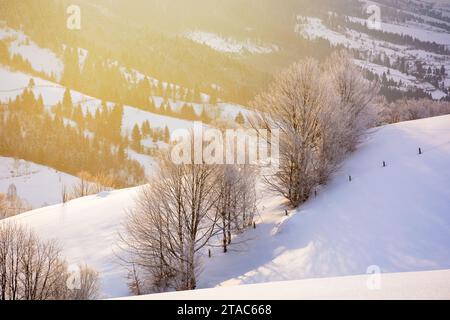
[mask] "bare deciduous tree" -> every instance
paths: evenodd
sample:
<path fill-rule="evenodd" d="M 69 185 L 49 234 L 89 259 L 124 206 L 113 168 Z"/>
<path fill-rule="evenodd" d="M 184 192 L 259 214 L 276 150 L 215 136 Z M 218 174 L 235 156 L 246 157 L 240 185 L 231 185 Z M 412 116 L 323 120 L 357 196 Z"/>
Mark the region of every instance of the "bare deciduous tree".
<path fill-rule="evenodd" d="M 352 58 L 348 52 L 344 51 L 338 51 L 333 53 L 325 63 L 323 75 L 328 78 L 338 102 L 335 106 L 338 110 L 336 116 L 339 120 L 341 132 L 339 138 L 340 146 L 344 148 L 343 152 L 352 151 L 368 128 L 374 125 L 376 120 L 376 110 L 373 103 L 379 89 L 379 84 L 366 80 L 358 67 L 353 63 Z"/>
<path fill-rule="evenodd" d="M 380 113 L 380 124 L 387 124 L 419 119 L 450 114 L 450 102 L 446 101 L 432 101 L 428 99 L 412 100 L 405 100 L 407 99 L 389 103 L 383 102 Z"/>
<path fill-rule="evenodd" d="M 280 133 L 279 148 L 279 170 L 264 178 L 270 189 L 286 197 L 294 207 L 307 200 L 311 192 L 316 185 L 324 183 L 348 151 L 352 150 L 371 122 L 371 101 L 376 91 L 371 89 L 369 85 L 363 78 L 357 68 L 351 66 L 350 58 L 345 53 L 337 53 L 330 58 L 323 67 L 316 60 L 308 59 L 299 62 L 278 75 L 268 90 L 255 98 L 251 105 L 256 110 L 256 114 L 248 120 L 256 130 L 271 130 L 278 129 Z"/>
<path fill-rule="evenodd" d="M 222 243 L 223 251 L 226 252 L 229 244 L 230 246 L 233 233 L 244 229 L 252 224 L 254 215 L 256 211 L 256 204 L 257 200 L 255 187 L 256 181 L 255 168 L 248 165 L 225 165 L 221 167 L 216 184 L 217 192 L 220 196 L 214 206 L 220 219 L 218 225 L 222 235 Z"/>
<path fill-rule="evenodd" d="M 65 202 L 69 201 L 69 194 L 67 188 L 67 186 L 66 185 L 62 185 L 61 192 L 61 199 L 62 203 L 67 203 Z"/>
<path fill-rule="evenodd" d="M 20 198 L 17 194 L 16 188 L 12 183 L 8 189 L 7 195 L 0 194 L 0 220 L 17 215 L 24 212 L 31 210 L 31 206 L 24 200 Z"/>
<path fill-rule="evenodd" d="M 94 194 L 93 189 L 93 185 L 91 181 L 90 180 L 91 176 L 89 173 L 85 172 L 81 172 L 77 175 L 79 179 L 77 183 L 73 185 L 71 194 L 71 198 L 75 198 L 84 197 L 89 195 Z"/>
<path fill-rule="evenodd" d="M 97 299 L 99 296 L 100 287 L 99 278 L 98 272 L 92 268 L 86 265 L 80 265 L 77 277 L 79 277 L 79 282 L 78 280 L 79 287 L 73 289 L 69 291 L 68 296 L 71 300 L 90 300 Z"/>
<path fill-rule="evenodd" d="M 0 193 L 0 220 L 6 217 L 7 211 L 7 205 L 6 196 L 4 194 Z"/>
<path fill-rule="evenodd" d="M 115 188 L 114 178 L 110 175 L 102 173 L 98 173 L 92 178 L 93 186 L 92 185 L 93 193 L 96 194 L 105 191 L 109 191 Z"/>
<path fill-rule="evenodd" d="M 97 194 L 104 191 L 111 191 L 114 187 L 114 179 L 109 175 L 101 173 L 97 174 L 94 176 L 87 172 L 80 172 L 78 175 L 79 180 L 72 187 L 70 194 L 68 194 L 66 186 L 63 186 L 61 191 L 63 202 L 69 200 L 87 196 L 90 195 Z"/>
<path fill-rule="evenodd" d="M 122 238 L 131 257 L 130 261 L 146 279 L 144 292 L 161 291 L 171 288 L 178 290 L 186 290 L 195 289 L 199 269 L 198 252 L 207 245 L 209 240 L 216 232 L 217 217 L 212 209 L 219 196 L 213 186 L 218 174 L 216 166 L 201 164 L 193 164 L 175 165 L 167 154 L 160 160 L 160 168 L 158 177 L 142 188 L 135 207 L 129 214 L 125 227 L 126 231 Z"/>
<path fill-rule="evenodd" d="M 66 261 L 61 257 L 61 252 L 57 244 L 53 241 L 43 242 L 38 239 L 35 234 L 23 227 L 9 222 L 0 223 L 0 300 L 48 300 L 81 298 L 85 299 L 96 298 L 98 293 L 98 277 L 96 272 L 86 267 L 82 268 L 80 273 L 81 285 L 75 290 L 70 290 L 67 286 L 67 281 L 69 274 Z"/>

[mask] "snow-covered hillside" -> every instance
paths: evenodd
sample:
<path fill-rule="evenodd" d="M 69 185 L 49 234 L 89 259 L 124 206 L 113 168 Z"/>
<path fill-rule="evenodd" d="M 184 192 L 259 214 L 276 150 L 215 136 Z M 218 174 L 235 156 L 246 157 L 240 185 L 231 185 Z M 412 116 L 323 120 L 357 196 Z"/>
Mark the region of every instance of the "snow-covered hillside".
<path fill-rule="evenodd" d="M 310 279 L 291 281 L 274 282 L 270 283 L 225 287 L 178 292 L 139 296 L 131 298 L 138 300 L 255 300 L 292 300 L 315 299 L 331 299 L 335 300 L 360 299 L 450 299 L 450 270 L 411 272 L 374 275 L 376 274 L 328 278 Z"/>
<path fill-rule="evenodd" d="M 22 93 L 24 89 L 28 87 L 30 79 L 33 78 L 35 83 L 33 90 L 35 97 L 42 96 L 45 106 L 50 109 L 50 108 L 63 100 L 64 93 L 66 89 L 61 85 L 20 72 L 13 71 L 0 67 L 0 102 L 6 102 L 10 99 L 13 99 Z M 166 125 L 171 130 L 182 128 L 189 128 L 193 125 L 189 121 L 156 114 L 130 106 L 124 106 L 122 129 L 124 133 L 130 133 L 135 124 L 141 125 L 145 120 L 149 120 L 154 127 L 164 128 Z M 97 98 L 92 97 L 73 90 L 71 92 L 72 100 L 75 105 L 79 104 L 83 107 L 83 112 L 90 112 L 92 115 L 102 104 L 102 100 Z M 108 105 L 114 104 L 109 102 Z"/>
<path fill-rule="evenodd" d="M 270 53 L 279 49 L 276 45 L 260 45 L 256 44 L 249 40 L 245 42 L 241 42 L 231 38 L 225 38 L 219 35 L 213 33 L 201 31 L 193 31 L 187 32 L 185 36 L 193 41 L 198 43 L 203 44 L 213 49 L 221 52 L 237 54 L 242 54 L 246 53 L 255 54 L 266 54 Z"/>
<path fill-rule="evenodd" d="M 61 44 L 60 52 L 55 52 L 47 48 L 43 48 L 38 45 L 22 31 L 16 30 L 8 27 L 5 22 L 0 20 L 0 41 L 4 41 L 7 45 L 10 56 L 18 55 L 25 61 L 29 62 L 32 69 L 37 72 L 41 73 L 57 81 L 61 81 L 65 66 L 61 56 L 68 46 Z M 141 80 L 148 78 L 154 85 L 158 85 L 159 81 L 158 79 L 142 73 L 137 70 L 127 68 L 118 61 L 110 60 L 109 63 L 120 67 L 121 72 L 126 79 L 131 83 L 136 83 Z M 77 48 L 80 70 L 83 70 L 86 59 L 90 52 L 83 48 Z M 181 87 L 173 83 L 161 82 L 165 89 L 169 85 L 176 89 Z M 209 102 L 210 96 L 204 93 L 201 93 L 202 101 L 205 103 Z"/>
<path fill-rule="evenodd" d="M 10 99 L 13 99 L 22 93 L 24 89 L 28 87 L 30 79 L 33 78 L 35 85 L 33 91 L 37 98 L 41 94 L 45 106 L 49 109 L 58 103 L 62 102 L 64 94 L 65 88 L 61 85 L 20 72 L 13 71 L 0 66 L 0 102 L 6 102 Z M 192 128 L 192 122 L 174 117 L 157 114 L 140 109 L 135 106 L 124 106 L 124 110 L 122 128 L 124 134 L 130 134 L 135 124 L 141 125 L 144 121 L 149 120 L 153 128 L 163 128 L 166 126 L 172 131 L 178 129 Z M 94 97 L 89 96 L 71 89 L 71 94 L 74 105 L 80 104 L 84 113 L 89 112 L 94 115 L 96 110 L 102 106 L 102 100 Z M 217 116 L 221 116 L 233 120 L 240 111 L 245 115 L 250 111 L 238 105 L 226 103 L 219 103 L 216 107 L 210 106 L 205 107 L 210 109 L 208 112 Z M 183 105 L 183 101 L 170 101 L 171 106 L 174 111 L 178 111 Z M 200 115 L 205 105 L 193 103 L 194 110 Z M 158 109 L 165 99 L 161 97 L 152 97 Z M 114 105 L 111 101 L 107 105 Z"/>
<path fill-rule="evenodd" d="M 20 55 L 24 60 L 29 61 L 33 70 L 41 72 L 60 81 L 64 67 L 63 63 L 57 54 L 48 49 L 40 47 L 35 43 L 21 31 L 19 31 L 6 27 L 0 20 L 0 39 L 9 43 L 9 51 L 10 55 Z"/>
<path fill-rule="evenodd" d="M 319 277 L 324 277 L 366 273 L 368 266 L 377 266 L 384 272 L 442 269 L 450 267 L 450 115 L 384 126 L 375 130 L 359 148 L 344 164 L 328 185 L 318 192 L 317 197 L 309 201 L 287 219 L 282 217 L 280 208 L 263 217 L 263 222 L 259 228 L 264 230 L 246 236 L 256 239 L 249 246 L 249 252 L 242 251 L 233 256 L 218 257 L 205 268 L 202 286 L 229 285 Z M 259 240 L 269 236 L 269 242 Z M 250 262 L 243 265 L 243 257 Z M 420 147 L 423 155 L 417 154 Z M 382 161 L 386 162 L 386 167 L 382 167 Z"/>
<path fill-rule="evenodd" d="M 366 140 L 333 177 L 328 185 L 319 190 L 318 195 L 285 218 L 282 199 L 266 194 L 261 194 L 260 215 L 257 221 L 257 227 L 234 239 L 235 244 L 226 255 L 219 248 L 212 248 L 212 258 L 203 257 L 203 271 L 199 278 L 199 288 L 257 283 L 308 278 L 367 274 L 368 270 L 378 270 L 382 272 L 399 272 L 450 269 L 450 115 L 384 126 L 373 130 Z M 125 276 L 127 272 L 117 255 L 121 253 L 117 245 L 119 232 L 127 210 L 132 207 L 138 188 L 107 192 L 62 204 L 29 212 L 10 219 L 28 225 L 44 238 L 54 238 L 59 241 L 69 262 L 74 264 L 86 262 L 100 272 L 104 297 L 119 297 L 128 295 Z M 403 283 L 400 275 L 396 283 Z M 382 161 L 386 161 L 386 167 L 382 167 Z M 423 282 L 418 281 L 418 286 L 422 287 Z M 420 147 L 423 154 L 417 154 Z M 441 283 L 434 278 L 433 283 Z"/>
<path fill-rule="evenodd" d="M 450 84 L 450 73 L 448 72 L 440 77 L 433 79 L 437 69 L 445 68 L 445 70 L 450 70 L 450 56 L 446 53 L 432 51 L 431 46 L 438 44 L 450 49 L 450 35 L 448 30 L 436 27 L 436 23 L 450 27 L 445 21 L 433 19 L 425 15 L 415 15 L 409 12 L 403 14 L 408 14 L 423 22 L 419 23 L 407 20 L 403 23 L 389 21 L 389 17 L 381 16 L 379 28 L 374 29 L 366 28 L 369 20 L 350 16 L 344 16 L 330 27 L 329 19 L 309 16 L 297 16 L 298 22 L 296 30 L 301 36 L 311 40 L 319 38 L 327 40 L 332 46 L 341 46 L 354 51 L 365 57 L 363 61 L 355 60 L 356 64 L 380 76 L 384 73 L 391 79 L 397 82 L 398 89 L 403 91 L 414 88 L 418 88 L 431 95 L 432 99 L 439 100 L 447 96 L 446 90 Z M 422 42 L 421 46 L 402 43 L 397 37 L 409 36 L 417 42 Z M 385 5 L 372 1 L 367 2 L 383 9 Z M 399 69 L 401 65 L 398 61 L 402 61 L 403 69 L 408 69 L 407 74 Z M 333 17 L 334 13 L 329 12 L 329 18 Z M 424 72 L 417 69 L 423 67 Z M 422 78 L 418 78 L 419 73 Z M 428 44 L 427 48 L 424 43 Z"/>
<path fill-rule="evenodd" d="M 10 158 L 0 157 L 0 193 L 6 194 L 10 185 L 15 185 L 17 191 L 17 195 L 29 205 L 33 208 L 39 208 L 44 206 L 57 204 L 62 202 L 62 196 L 61 192 L 64 186 L 70 188 L 80 180 L 76 177 L 51 168 L 23 160 Z"/>
<path fill-rule="evenodd" d="M 14 217 L 9 220 L 25 224 L 29 226 L 45 239 L 57 239 L 61 245 L 65 256 L 71 264 L 76 265 L 86 263 L 97 269 L 100 273 L 102 284 L 102 291 L 105 297 L 116 297 L 128 294 L 125 277 L 127 272 L 116 254 L 118 250 L 117 244 L 121 223 L 126 215 L 126 210 L 132 206 L 133 200 L 139 188 L 112 191 L 73 200 L 66 203 L 35 210 Z"/>
<path fill-rule="evenodd" d="M 35 84 L 32 90 L 36 98 L 42 96 L 45 107 L 49 110 L 58 103 L 62 102 L 66 88 L 59 84 L 30 75 L 22 72 L 14 71 L 0 65 L 0 102 L 7 102 L 14 99 L 22 93 L 24 89 L 28 87 L 31 78 Z M 149 121 L 152 128 L 164 129 L 166 126 L 170 132 L 179 129 L 187 129 L 192 128 L 194 122 L 178 118 L 150 112 L 140 109 L 136 106 L 131 106 L 125 105 L 123 109 L 122 132 L 123 135 L 130 136 L 133 128 L 136 124 L 141 127 L 145 121 Z M 195 111 L 199 116 L 202 112 L 203 108 L 207 108 L 208 112 L 218 118 L 227 119 L 233 122 L 240 111 L 246 117 L 251 111 L 239 105 L 228 103 L 218 103 L 216 106 L 193 103 L 192 105 Z M 71 95 L 74 105 L 80 105 L 84 114 L 89 113 L 95 115 L 96 110 L 102 107 L 102 100 L 71 89 Z M 151 175 L 154 168 L 152 157 L 129 150 L 128 155 L 133 159 L 138 161 L 144 168 L 147 175 Z M 174 101 L 170 100 L 171 109 L 178 112 L 185 102 L 180 101 Z M 163 98 L 154 96 L 153 99 L 158 109 L 163 103 Z M 151 141 L 143 141 L 143 145 L 147 147 L 154 147 L 156 144 Z M 76 123 L 66 118 L 65 122 L 76 126 Z M 114 102 L 106 102 L 109 107 L 113 106 Z M 88 136 L 93 133 L 85 131 Z M 42 201 L 36 200 L 43 203 L 47 203 L 47 201 Z M 51 200 L 50 204 L 56 203 Z"/>

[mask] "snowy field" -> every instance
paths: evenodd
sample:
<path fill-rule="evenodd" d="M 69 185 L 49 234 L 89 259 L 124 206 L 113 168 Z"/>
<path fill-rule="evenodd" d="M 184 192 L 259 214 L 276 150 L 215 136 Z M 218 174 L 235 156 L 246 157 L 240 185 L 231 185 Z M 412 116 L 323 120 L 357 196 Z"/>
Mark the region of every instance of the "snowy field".
<path fill-rule="evenodd" d="M 285 218 L 283 200 L 269 194 L 261 194 L 260 213 L 256 228 L 234 238 L 235 246 L 230 247 L 229 253 L 223 255 L 220 248 L 212 248 L 212 258 L 203 257 L 203 272 L 199 278 L 199 288 L 233 286 L 266 282 L 355 275 L 365 275 L 372 267 L 383 273 L 405 272 L 450 269 L 450 115 L 385 126 L 374 130 L 367 139 L 332 178 L 329 184 L 318 191 L 318 195 Z M 102 279 L 103 298 L 127 296 L 126 271 L 117 255 L 120 251 L 117 245 L 122 223 L 128 209 L 132 207 L 138 188 L 107 192 L 26 213 L 11 219 L 28 225 L 44 238 L 53 238 L 59 241 L 68 260 L 71 264 L 87 263 L 99 271 Z M 431 289 L 442 293 L 443 282 L 433 278 Z M 425 288 L 419 275 L 416 290 Z M 415 293 L 404 289 L 407 298 Z M 329 295 L 340 293 L 338 288 Z M 418 156 L 419 146 L 424 153 Z M 383 168 L 381 162 L 386 161 L 387 166 Z M 403 282 L 400 274 L 397 284 Z"/>
<path fill-rule="evenodd" d="M 64 65 L 61 59 L 55 53 L 48 49 L 40 47 L 30 39 L 21 31 L 17 31 L 3 26 L 0 20 L 0 40 L 3 40 L 9 43 L 9 51 L 10 55 L 20 55 L 25 60 L 29 61 L 32 67 L 35 71 L 42 72 L 49 76 L 53 76 L 55 79 L 60 80 L 64 69 Z"/>
<path fill-rule="evenodd" d="M 220 35 L 214 33 L 201 31 L 191 31 L 186 33 L 185 36 L 193 41 L 207 46 L 217 51 L 226 53 L 241 54 L 249 53 L 254 54 L 268 54 L 279 50 L 276 45 L 263 45 L 257 44 L 249 40 L 245 41 L 238 41 L 232 38 L 226 38 Z"/>
<path fill-rule="evenodd" d="M 62 202 L 61 190 L 65 185 L 68 189 L 80 180 L 76 177 L 45 166 L 22 160 L 10 158 L 0 157 L 0 193 L 6 194 L 9 186 L 15 184 L 17 191 L 17 195 L 33 208 L 39 208 L 44 206 L 57 204 Z"/>
<path fill-rule="evenodd" d="M 334 300 L 365 299 L 450 299 L 450 270 L 432 271 L 365 275 L 329 278 L 311 279 L 291 281 L 275 282 L 263 284 L 244 285 L 235 287 L 221 287 L 217 288 L 139 296 L 130 298 L 137 300 L 279 300 L 330 299 Z"/>

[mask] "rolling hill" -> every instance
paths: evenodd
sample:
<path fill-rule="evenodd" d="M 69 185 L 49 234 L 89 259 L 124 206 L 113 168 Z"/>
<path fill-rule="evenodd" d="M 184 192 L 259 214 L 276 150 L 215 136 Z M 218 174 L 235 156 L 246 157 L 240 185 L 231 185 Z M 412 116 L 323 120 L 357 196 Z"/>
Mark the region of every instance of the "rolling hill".
<path fill-rule="evenodd" d="M 261 191 L 260 215 L 256 228 L 234 238 L 229 253 L 223 255 L 218 248 L 212 250 L 212 259 L 203 254 L 203 271 L 199 278 L 199 288 L 240 285 L 311 278 L 362 275 L 374 268 L 386 273 L 450 269 L 450 184 L 450 115 L 384 126 L 372 130 L 367 138 L 334 175 L 328 185 L 321 188 L 317 195 L 288 216 L 284 215 L 284 200 Z M 139 188 L 112 191 L 74 200 L 67 203 L 28 212 L 9 220 L 28 225 L 42 237 L 59 240 L 68 261 L 73 264 L 88 263 L 101 273 L 103 297 L 127 296 L 126 270 L 119 257 L 118 236 L 127 211 L 133 207 L 133 201 Z M 419 278 L 412 287 L 422 290 L 425 285 Z M 439 287 L 439 274 L 432 282 Z M 407 292 L 405 297 L 413 297 L 413 292 Z M 401 282 L 402 274 L 395 279 Z M 420 147 L 423 154 L 417 154 Z"/>

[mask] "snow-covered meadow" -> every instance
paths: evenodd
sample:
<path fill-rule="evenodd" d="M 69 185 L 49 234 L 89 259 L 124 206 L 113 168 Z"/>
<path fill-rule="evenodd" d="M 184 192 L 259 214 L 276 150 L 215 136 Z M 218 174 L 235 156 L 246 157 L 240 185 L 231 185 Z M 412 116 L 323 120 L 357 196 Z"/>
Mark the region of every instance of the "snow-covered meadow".
<path fill-rule="evenodd" d="M 307 300 L 314 299 L 323 300 L 327 299 L 338 300 L 356 299 L 373 300 L 387 299 L 391 300 L 404 299 L 450 299 L 450 270 L 440 270 L 438 271 L 406 272 L 400 273 L 373 274 L 330 278 L 322 278 L 286 281 L 237 286 L 223 287 L 217 288 L 139 296 L 123 299 L 148 300 Z"/>
<path fill-rule="evenodd" d="M 214 33 L 196 30 L 197 31 L 190 31 L 185 34 L 185 36 L 193 41 L 207 46 L 217 51 L 223 52 L 225 53 L 242 54 L 248 53 L 253 54 L 268 54 L 280 50 L 276 45 L 258 44 L 250 40 L 244 41 L 239 41 L 230 37 L 224 37 L 220 35 Z"/>
<path fill-rule="evenodd" d="M 39 208 L 45 206 L 57 204 L 62 202 L 62 191 L 64 187 L 69 189 L 80 180 L 76 177 L 54 169 L 27 161 L 19 159 L 0 157 L 0 193 L 6 194 L 10 185 L 14 185 L 17 191 L 17 195 L 29 205 L 33 208 Z"/>
<path fill-rule="evenodd" d="M 234 244 L 226 255 L 219 248 L 212 249 L 212 258 L 202 257 L 203 271 L 199 278 L 199 288 L 232 286 L 267 282 L 356 275 L 365 275 L 370 268 L 386 273 L 450 269 L 450 176 L 450 116 L 442 116 L 381 127 L 373 130 L 355 153 L 351 155 L 327 185 L 319 190 L 317 195 L 288 216 L 284 215 L 284 200 L 267 193 L 261 193 L 260 210 L 256 228 L 234 238 Z M 55 239 L 59 241 L 69 262 L 74 264 L 87 263 L 97 269 L 101 276 L 103 297 L 127 296 L 126 269 L 119 258 L 118 236 L 128 209 L 132 208 L 139 187 L 102 193 L 22 214 L 10 219 L 30 226 L 44 239 Z M 402 279 L 402 275 L 389 285 L 397 286 L 391 297 L 404 293 L 398 286 Z M 406 297 L 432 297 L 431 293 L 423 295 L 418 291 L 408 291 Z M 438 281 L 444 273 L 433 278 L 439 290 L 448 288 Z M 411 287 L 424 290 L 420 275 Z M 322 297 L 332 297 L 342 292 L 331 290 Z M 305 291 L 299 297 L 321 297 Z M 319 285 L 332 284 L 339 279 L 328 282 L 324 279 Z M 343 295 L 343 297 L 359 294 L 356 290 Z M 242 288 L 243 295 L 250 289 Z M 279 289 L 281 298 L 285 291 Z M 417 154 L 420 146 L 422 154 Z"/>
<path fill-rule="evenodd" d="M 7 41 L 9 44 L 9 51 L 10 55 L 19 55 L 25 60 L 30 62 L 32 68 L 37 72 L 41 72 L 58 80 L 60 80 L 65 66 L 59 56 L 52 51 L 48 49 L 40 47 L 21 31 L 18 31 L 4 26 L 0 20 L 0 40 Z"/>

